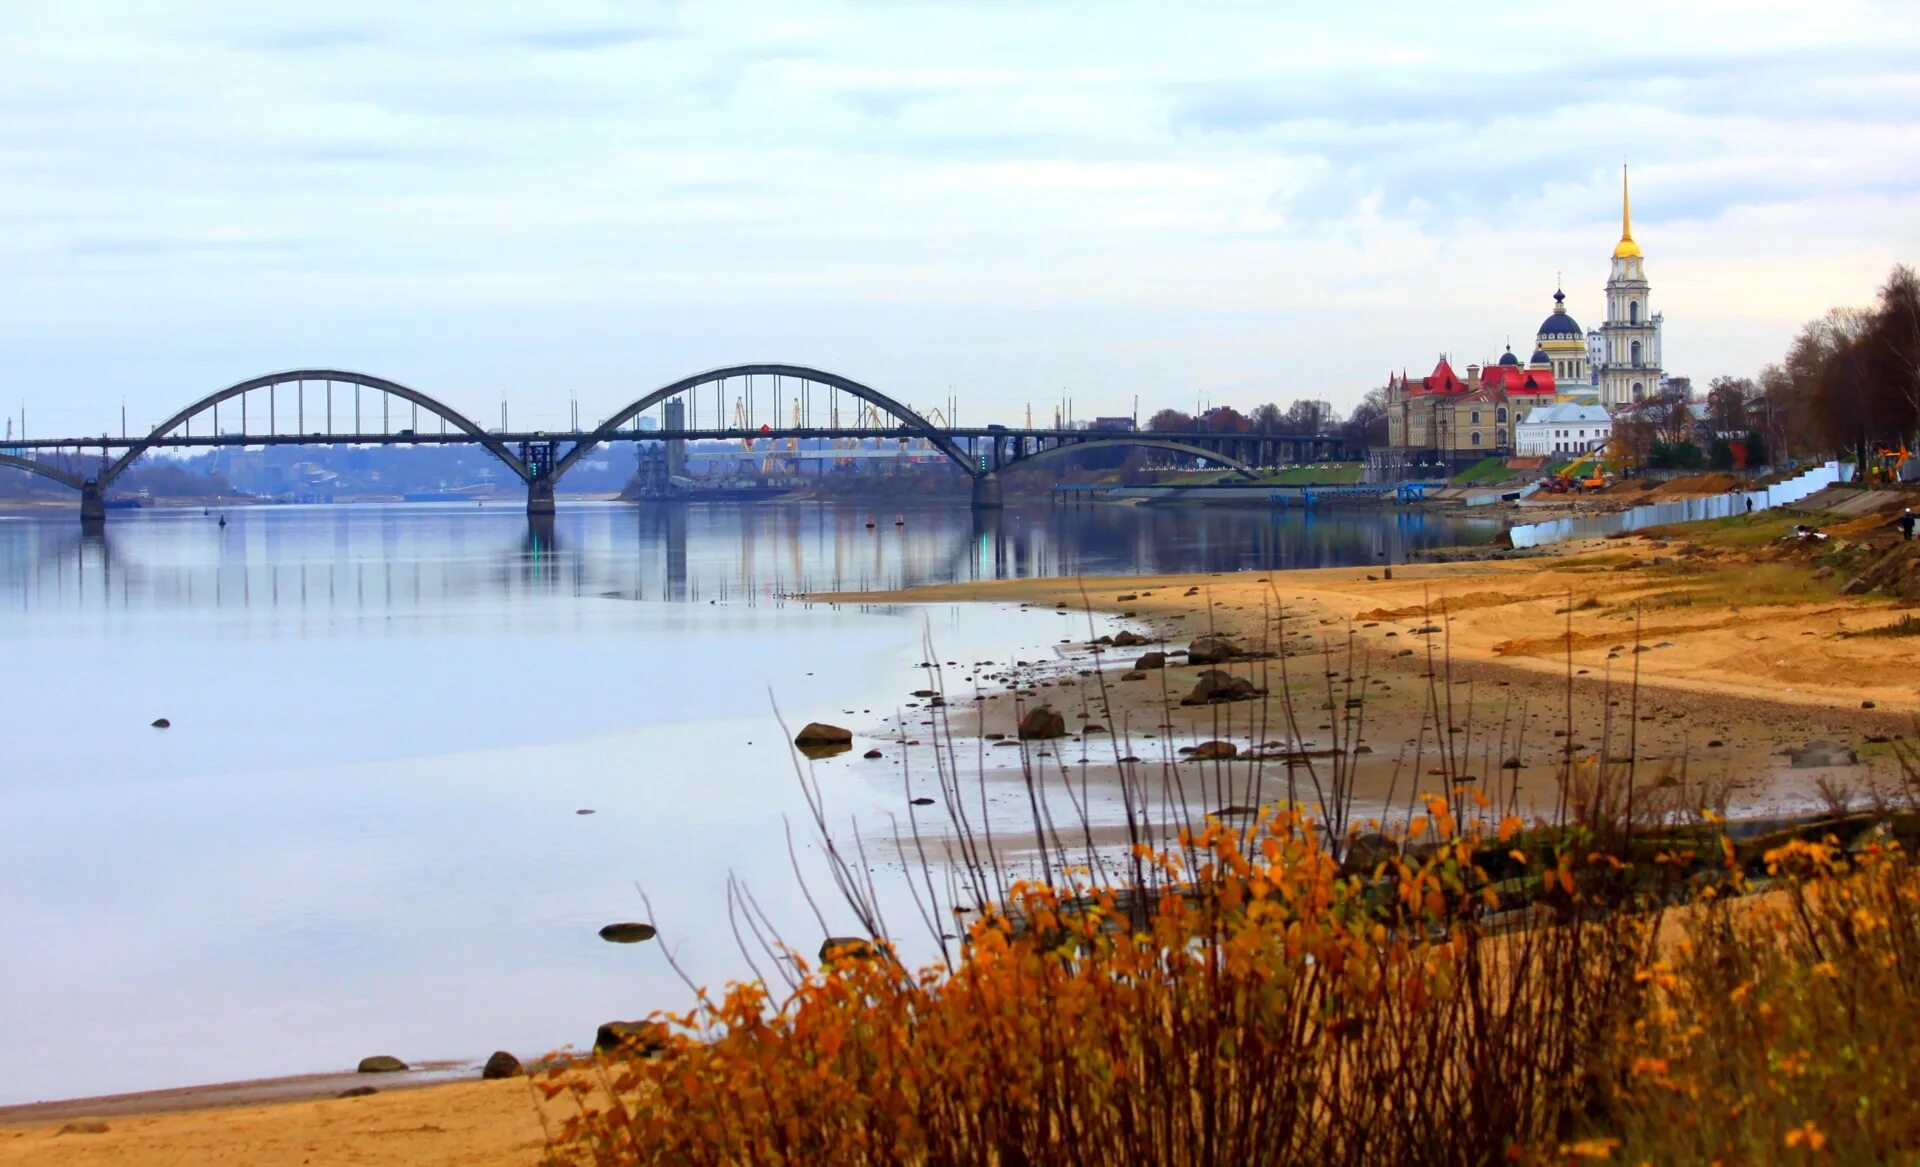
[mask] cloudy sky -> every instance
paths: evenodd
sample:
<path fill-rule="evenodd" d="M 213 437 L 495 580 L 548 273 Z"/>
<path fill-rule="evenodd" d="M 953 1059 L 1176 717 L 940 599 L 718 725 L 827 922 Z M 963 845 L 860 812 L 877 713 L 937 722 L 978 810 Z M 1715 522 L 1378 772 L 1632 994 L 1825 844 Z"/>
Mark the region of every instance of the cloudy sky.
<path fill-rule="evenodd" d="M 0 414 L 27 408 L 37 433 L 116 430 L 123 398 L 136 429 L 210 389 L 279 367 L 337 365 L 400 379 L 489 420 L 507 397 L 516 425 L 599 417 L 647 389 L 702 368 L 758 359 L 816 364 L 925 404 L 958 395 L 966 421 L 1012 420 L 1071 392 L 1081 415 L 1205 399 L 1242 407 L 1312 393 L 1345 405 L 1401 365 L 1418 371 L 1446 349 L 1463 363 L 1529 343 L 1562 272 L 1576 318 L 1597 325 L 1625 154 L 1671 370 L 1704 379 L 1773 359 L 1798 323 L 1832 305 L 1865 301 L 1895 259 L 1920 260 L 1920 34 L 1912 0 L 1686 0 L 1672 4 L 1126 3 L 497 2 L 67 0 L 0 5 Z"/>

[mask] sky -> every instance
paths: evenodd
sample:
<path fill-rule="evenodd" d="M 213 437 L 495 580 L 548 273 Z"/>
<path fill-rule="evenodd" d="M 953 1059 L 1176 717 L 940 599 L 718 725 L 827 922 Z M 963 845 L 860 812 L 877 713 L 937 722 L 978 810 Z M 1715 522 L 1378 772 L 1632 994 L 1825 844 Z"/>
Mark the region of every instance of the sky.
<path fill-rule="evenodd" d="M 775 360 L 826 368 L 923 406 L 957 398 L 960 423 L 1017 422 L 1071 395 L 1077 416 L 1322 397 L 1345 409 L 1394 370 L 1428 371 L 1442 351 L 1463 364 L 1529 345 L 1561 277 L 1576 320 L 1595 327 L 1619 218 L 1620 162 L 1632 162 L 1635 219 L 1672 374 L 1750 374 L 1782 352 L 1798 325 L 1834 305 L 1867 303 L 1894 261 L 1920 261 L 1920 22 L 1912 0 L 1676 0 L 1675 4 L 1491 3 L 908 3 L 331 0 L 320 4 L 66 0 L 0 7 L 0 415 L 28 412 L 35 435 L 117 431 L 122 404 L 135 431 L 214 389 L 275 369 L 330 365 L 390 377 L 491 422 L 507 400 L 515 429 L 599 418 L 652 388 L 713 366 Z"/>

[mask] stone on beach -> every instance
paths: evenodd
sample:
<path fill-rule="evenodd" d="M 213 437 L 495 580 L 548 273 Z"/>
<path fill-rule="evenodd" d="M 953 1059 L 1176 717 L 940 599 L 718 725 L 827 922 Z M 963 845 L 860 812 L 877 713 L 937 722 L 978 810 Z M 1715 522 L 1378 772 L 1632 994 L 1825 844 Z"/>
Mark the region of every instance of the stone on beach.
<path fill-rule="evenodd" d="M 1065 736 L 1067 731 L 1064 717 L 1050 706 L 1042 705 L 1030 710 L 1021 718 L 1018 728 L 1018 737 L 1023 740 L 1051 739 Z"/>
<path fill-rule="evenodd" d="M 1209 740 L 1192 747 L 1188 757 L 1193 760 L 1221 760 L 1235 758 L 1239 751 L 1235 743 L 1219 740 Z"/>
<path fill-rule="evenodd" d="M 489 1057 L 482 1070 L 482 1080 L 497 1080 L 521 1076 L 524 1072 L 521 1062 L 508 1051 L 498 1050 Z"/>
<path fill-rule="evenodd" d="M 1137 660 L 1134 666 L 1136 670 L 1142 670 L 1163 669 L 1166 664 L 1167 654 L 1160 651 L 1153 651 L 1144 654 Z"/>
<path fill-rule="evenodd" d="M 1111 643 L 1116 647 L 1128 647 L 1151 643 L 1149 639 L 1130 631 L 1122 631 L 1112 638 Z"/>
<path fill-rule="evenodd" d="M 593 1047 L 595 1053 L 601 1055 L 634 1054 L 646 1056 L 666 1049 L 670 1043 L 670 1031 L 664 1023 L 656 1021 L 613 1021 L 598 1026 Z"/>
<path fill-rule="evenodd" d="M 1393 860 L 1399 853 L 1399 847 L 1385 835 L 1377 833 L 1361 834 L 1352 840 L 1342 863 L 1342 874 L 1360 874 L 1371 873 L 1379 864 Z"/>
<path fill-rule="evenodd" d="M 1182 705 L 1202 705 L 1211 703 L 1249 699 L 1258 693 L 1255 687 L 1247 678 L 1235 677 L 1221 670 L 1211 669 L 1200 674 L 1192 691 L 1182 701 Z"/>
<path fill-rule="evenodd" d="M 1841 743 L 1823 740 L 1807 741 L 1801 748 L 1788 750 L 1793 769 L 1805 769 L 1857 765 L 1859 761 L 1858 755 L 1852 748 Z"/>
<path fill-rule="evenodd" d="M 1193 664 L 1225 663 L 1244 655 L 1236 643 L 1224 636 L 1201 636 L 1192 642 L 1188 650 L 1188 663 Z"/>
<path fill-rule="evenodd" d="M 399 1059 L 388 1055 L 374 1055 L 362 1059 L 358 1064 L 357 1073 L 380 1073 L 401 1072 L 409 1069 L 408 1065 Z"/>

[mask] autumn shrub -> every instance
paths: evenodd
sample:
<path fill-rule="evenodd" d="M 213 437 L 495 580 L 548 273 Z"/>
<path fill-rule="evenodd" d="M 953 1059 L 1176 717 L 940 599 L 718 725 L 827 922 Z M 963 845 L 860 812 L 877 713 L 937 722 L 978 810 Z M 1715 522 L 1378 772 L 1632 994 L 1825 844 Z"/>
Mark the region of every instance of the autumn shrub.
<path fill-rule="evenodd" d="M 1413 848 L 1362 869 L 1337 862 L 1310 820 L 1282 811 L 1240 831 L 1214 823 L 1168 852 L 1139 856 L 1163 875 L 1150 905 L 1122 903 L 1110 888 L 1021 884 L 969 927 L 963 960 L 910 973 L 885 955 L 813 968 L 787 999 L 771 1001 L 763 984 L 738 984 L 673 1021 L 683 1035 L 668 1052 L 611 1066 L 612 1104 L 581 1098 L 554 1153 L 562 1163 L 622 1163 L 1490 1163 L 1567 1137 L 1603 1084 L 1593 1073 L 1613 1017 L 1639 992 L 1657 914 L 1621 910 L 1600 865 L 1574 853 L 1518 857 L 1552 893 L 1525 907 L 1510 907 L 1477 856 L 1502 842 L 1456 831 L 1441 799 L 1413 827 Z M 585 1089 L 576 1078 L 552 1077 L 550 1094 Z"/>
<path fill-rule="evenodd" d="M 1754 1164 L 1811 1162 L 1867 1164 L 1920 1163 L 1920 925 L 1920 874 L 1900 848 L 1884 841 L 1866 842 L 1851 853 L 1829 842 L 1795 842 L 1766 853 L 1769 884 L 1746 898 L 1711 896 L 1696 907 L 1681 937 L 1640 976 L 1654 988 L 1643 1013 L 1621 1018 L 1620 1040 L 1611 1044 L 1615 1081 L 1588 1125 L 1625 1162 Z"/>

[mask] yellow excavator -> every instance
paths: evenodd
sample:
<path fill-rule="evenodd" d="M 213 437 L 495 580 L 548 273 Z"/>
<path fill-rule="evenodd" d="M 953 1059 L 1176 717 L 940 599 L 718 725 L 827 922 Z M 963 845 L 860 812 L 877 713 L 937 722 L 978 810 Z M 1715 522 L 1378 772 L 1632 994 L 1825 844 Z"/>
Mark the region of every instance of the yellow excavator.
<path fill-rule="evenodd" d="M 1611 440 L 1577 457 L 1559 470 L 1545 483 L 1546 489 L 1554 493 L 1564 493 L 1570 490 L 1581 491 L 1599 490 L 1608 485 L 1609 477 L 1603 470 L 1602 462 L 1611 444 Z M 1590 468 L 1583 477 L 1581 471 L 1590 464 Z"/>

